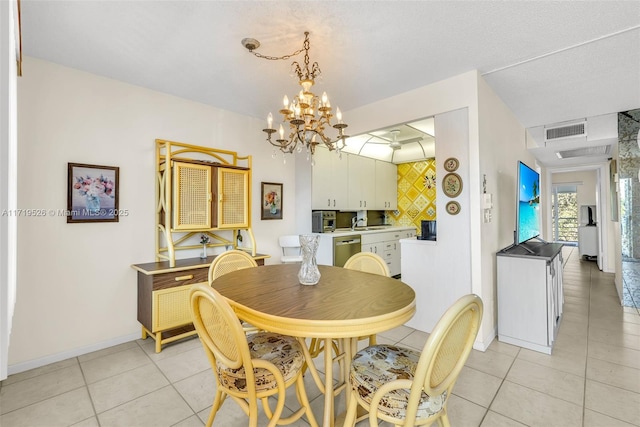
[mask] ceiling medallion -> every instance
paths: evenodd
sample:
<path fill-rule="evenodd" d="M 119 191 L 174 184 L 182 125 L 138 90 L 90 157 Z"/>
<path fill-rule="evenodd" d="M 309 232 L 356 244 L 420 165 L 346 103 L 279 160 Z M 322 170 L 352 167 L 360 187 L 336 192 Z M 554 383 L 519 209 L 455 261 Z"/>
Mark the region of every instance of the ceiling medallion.
<path fill-rule="evenodd" d="M 335 118 L 336 122 L 332 124 L 333 113 L 331 104 L 325 91 L 320 98 L 310 91 L 316 78 L 320 76 L 321 71 L 316 61 L 310 67 L 309 52 L 310 45 L 309 38 L 309 33 L 305 32 L 305 39 L 302 48 L 292 54 L 276 57 L 262 55 L 253 51 L 261 45 L 257 40 L 249 38 L 242 39 L 243 46 L 256 56 L 264 59 L 275 60 L 288 59 L 299 54 L 304 51 L 304 61 L 302 65 L 296 61 L 291 64 L 292 73 L 297 75 L 301 89 L 297 95 L 292 98 L 291 102 L 286 94 L 283 99 L 283 108 L 278 111 L 282 114 L 282 121 L 277 131 L 273 126 L 273 115 L 269 113 L 267 119 L 267 128 L 262 130 L 267 134 L 267 141 L 274 146 L 274 158 L 276 153 L 275 148 L 285 153 L 301 152 L 304 147 L 307 151 L 307 159 L 311 158 L 317 145 L 323 144 L 331 151 L 335 150 L 339 153 L 345 146 L 345 140 L 349 136 L 344 134 L 344 129 L 348 126 L 342 120 L 342 114 L 339 108 L 336 108 Z M 326 134 L 328 126 L 338 130 L 335 139 Z M 272 141 L 272 135 L 277 132 L 280 137 Z"/>

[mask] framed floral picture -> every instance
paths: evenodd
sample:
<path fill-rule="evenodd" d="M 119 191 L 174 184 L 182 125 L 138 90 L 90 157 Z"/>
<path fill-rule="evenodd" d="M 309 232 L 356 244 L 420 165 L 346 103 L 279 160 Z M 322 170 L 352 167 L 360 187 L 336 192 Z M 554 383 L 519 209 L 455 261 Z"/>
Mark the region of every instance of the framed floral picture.
<path fill-rule="evenodd" d="M 68 163 L 67 213 L 67 223 L 98 222 L 118 222 L 120 213 L 118 200 L 119 168 L 115 167 L 72 163 Z"/>
<path fill-rule="evenodd" d="M 261 220 L 282 219 L 283 217 L 283 208 L 282 204 L 283 184 L 277 183 L 261 182 Z"/>

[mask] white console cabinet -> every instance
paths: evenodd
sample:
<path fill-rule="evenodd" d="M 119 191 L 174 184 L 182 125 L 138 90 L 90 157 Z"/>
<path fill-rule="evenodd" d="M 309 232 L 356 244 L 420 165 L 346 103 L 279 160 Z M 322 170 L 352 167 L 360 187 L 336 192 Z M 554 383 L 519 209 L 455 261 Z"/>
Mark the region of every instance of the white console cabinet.
<path fill-rule="evenodd" d="M 593 257 L 598 257 L 598 226 L 578 226 L 578 241 L 579 253 L 580 257 L 586 256 Z"/>
<path fill-rule="evenodd" d="M 500 341 L 548 354 L 551 353 L 562 315 L 563 298 L 562 273 L 562 245 L 553 243 L 526 243 L 501 250 L 497 254 L 498 322 L 498 337 Z"/>

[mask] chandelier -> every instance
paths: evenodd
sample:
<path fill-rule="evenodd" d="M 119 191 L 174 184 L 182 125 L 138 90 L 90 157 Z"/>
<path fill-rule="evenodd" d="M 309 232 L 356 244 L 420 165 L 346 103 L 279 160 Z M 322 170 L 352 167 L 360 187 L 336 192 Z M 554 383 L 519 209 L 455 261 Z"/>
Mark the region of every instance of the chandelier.
<path fill-rule="evenodd" d="M 286 94 L 283 99 L 283 108 L 278 111 L 282 116 L 282 122 L 277 131 L 273 126 L 273 114 L 269 113 L 267 119 L 267 128 L 262 130 L 267 134 L 267 141 L 284 153 L 301 152 L 306 146 L 308 157 L 314 154 L 317 145 L 323 144 L 331 151 L 336 150 L 339 154 L 341 149 L 345 147 L 345 140 L 349 136 L 344 134 L 344 129 L 348 126 L 342 120 L 342 112 L 336 107 L 335 121 L 332 125 L 333 114 L 331 104 L 325 91 L 320 98 L 311 91 L 316 79 L 322 74 L 319 66 L 315 61 L 310 67 L 309 50 L 310 46 L 309 37 L 309 32 L 305 32 L 305 39 L 302 48 L 292 54 L 276 57 L 262 55 L 253 51 L 261 45 L 257 40 L 248 38 L 242 40 L 243 46 L 256 56 L 260 58 L 272 60 L 288 59 L 305 51 L 303 65 L 294 60 L 291 66 L 292 75 L 297 75 L 301 89 L 298 94 L 290 99 Z M 333 138 L 324 133 L 332 128 L 337 129 L 337 136 Z M 271 138 L 276 134 L 275 139 Z"/>

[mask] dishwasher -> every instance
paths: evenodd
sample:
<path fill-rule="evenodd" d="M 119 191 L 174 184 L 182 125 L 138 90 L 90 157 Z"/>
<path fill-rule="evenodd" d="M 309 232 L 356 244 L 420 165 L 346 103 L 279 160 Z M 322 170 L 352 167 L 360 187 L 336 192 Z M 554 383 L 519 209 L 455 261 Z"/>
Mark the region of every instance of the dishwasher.
<path fill-rule="evenodd" d="M 333 265 L 336 266 L 343 267 L 347 260 L 354 254 L 361 252 L 361 235 L 349 235 L 347 236 L 334 237 Z"/>

